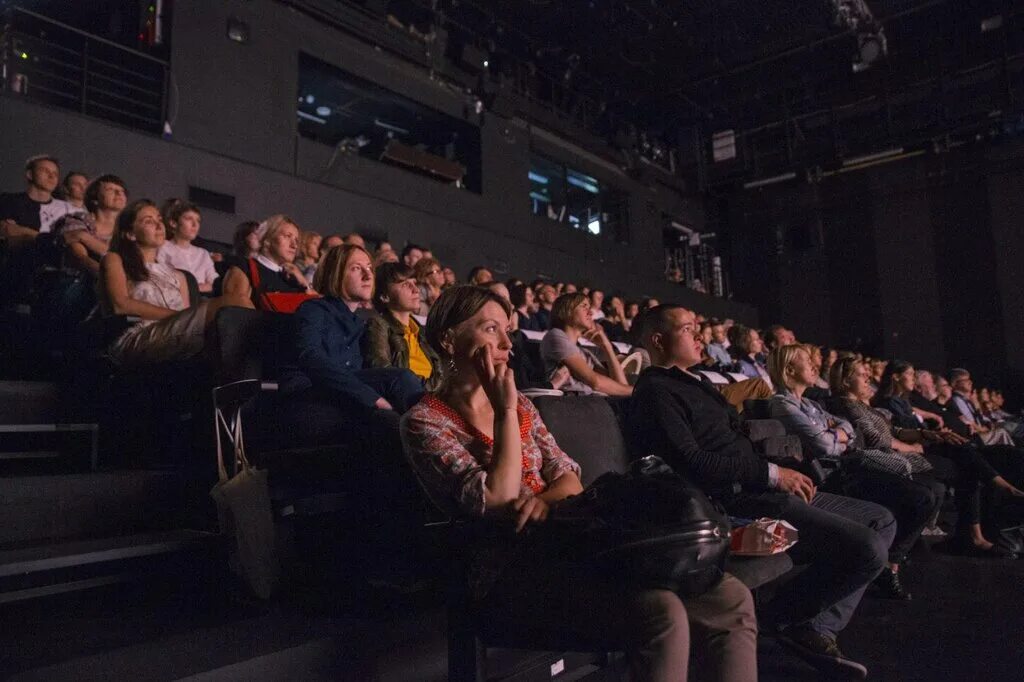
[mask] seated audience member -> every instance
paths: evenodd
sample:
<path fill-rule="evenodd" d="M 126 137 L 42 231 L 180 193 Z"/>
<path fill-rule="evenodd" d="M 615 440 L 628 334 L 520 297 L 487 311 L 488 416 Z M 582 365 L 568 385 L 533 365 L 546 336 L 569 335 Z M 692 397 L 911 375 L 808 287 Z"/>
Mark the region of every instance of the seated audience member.
<path fill-rule="evenodd" d="M 345 243 L 345 239 L 342 235 L 334 233 L 327 236 L 323 239 L 321 246 L 321 253 L 322 255 L 332 248 L 343 245 Z"/>
<path fill-rule="evenodd" d="M 1005 429 L 992 423 L 982 415 L 972 400 L 973 382 L 969 371 L 962 368 L 955 368 L 949 371 L 949 382 L 953 390 L 951 400 L 953 406 L 957 411 L 959 420 L 966 424 L 969 430 L 978 441 L 986 445 L 1014 445 L 1011 434 Z"/>
<path fill-rule="evenodd" d="M 254 258 L 259 254 L 260 244 L 260 238 L 257 230 L 259 227 L 260 223 L 256 221 L 244 221 L 237 226 L 234 233 L 232 242 L 233 244 L 232 254 L 235 259 L 245 260 L 250 258 Z"/>
<path fill-rule="evenodd" d="M 219 309 L 226 306 L 253 308 L 247 291 L 230 292 L 219 298 L 203 300 L 190 308 L 188 287 L 184 275 L 169 265 L 157 262 L 157 255 L 165 240 L 165 231 L 160 212 L 152 201 L 141 199 L 131 203 L 119 215 L 110 251 L 101 260 L 99 285 L 101 311 L 106 315 L 127 315 L 143 318 L 114 341 L 107 350 L 114 361 L 125 366 L 136 366 L 189 358 L 202 351 L 205 328 L 211 323 Z"/>
<path fill-rule="evenodd" d="M 726 347 L 726 333 L 724 325 L 717 320 L 712 320 L 710 324 L 711 340 L 707 347 L 708 354 L 720 365 L 724 368 L 732 367 L 733 361 Z"/>
<path fill-rule="evenodd" d="M 587 295 L 590 301 L 595 321 L 599 321 L 604 318 L 604 312 L 605 292 L 599 289 L 595 288 L 588 291 L 583 291 L 584 295 Z"/>
<path fill-rule="evenodd" d="M 517 531 L 545 522 L 550 505 L 582 491 L 579 466 L 560 449 L 529 400 L 518 391 L 508 364 L 511 343 L 505 331 L 510 325 L 510 305 L 494 293 L 477 287 L 456 287 L 445 291 L 431 310 L 427 325 L 428 341 L 438 349 L 448 369 L 439 391 L 426 396 L 403 417 L 400 431 L 407 455 L 429 498 L 449 515 L 515 526 Z M 749 591 L 730 575 L 702 597 L 680 597 L 670 591 L 634 588 L 612 583 L 554 553 L 542 552 L 524 533 L 484 533 L 463 551 L 468 560 L 469 590 L 475 615 L 549 626 L 564 635 L 626 652 L 634 679 L 661 682 L 686 680 L 691 636 L 696 650 L 706 654 L 706 678 L 740 682 L 756 680 L 756 630 Z"/>
<path fill-rule="evenodd" d="M 306 399 L 325 402 L 337 409 L 350 411 L 349 419 L 358 424 L 358 415 L 377 410 L 395 410 L 401 413 L 418 400 L 423 391 L 423 382 L 408 369 L 396 367 L 363 368 L 362 342 L 367 327 L 361 304 L 371 302 L 375 277 L 366 249 L 352 245 L 343 245 L 327 250 L 314 280 L 325 296 L 306 301 L 295 310 L 293 348 L 295 359 L 282 373 L 280 385 L 284 394 L 306 393 Z"/>
<path fill-rule="evenodd" d="M 527 348 L 527 344 L 534 343 L 523 334 L 521 324 L 523 319 L 514 305 L 510 316 L 509 337 L 512 344 L 508 366 L 513 370 L 516 383 L 521 389 L 560 389 L 570 380 L 571 376 L 568 368 L 563 366 L 550 375 L 545 372 L 542 362 L 535 362 Z M 507 286 L 497 282 L 492 282 L 485 287 L 512 305 L 512 296 Z M 527 291 L 531 291 L 520 284 L 516 286 Z"/>
<path fill-rule="evenodd" d="M 796 564 L 807 564 L 807 568 L 785 586 L 758 616 L 763 628 L 785 627 L 779 640 L 827 675 L 864 678 L 867 668 L 845 657 L 836 643 L 836 635 L 848 624 L 866 588 L 882 572 L 896 528 L 891 512 L 877 504 L 818 491 L 807 475 L 764 461 L 741 431 L 736 414 L 714 387 L 686 369 L 700 361 L 700 346 L 693 312 L 670 304 L 650 310 L 642 319 L 641 340 L 654 364 L 641 374 L 626 419 L 628 441 L 635 456 L 658 455 L 701 488 L 732 515 L 744 518 L 774 517 L 784 519 L 799 529 L 801 539 L 789 552 Z"/>
<path fill-rule="evenodd" d="M 640 306 L 640 312 L 644 313 L 660 305 L 659 299 L 648 297 L 650 298 L 644 298 Z"/>
<path fill-rule="evenodd" d="M 531 288 L 522 284 L 509 287 L 509 297 L 518 321 L 518 329 L 529 331 L 544 331 L 532 310 L 534 303 L 534 294 Z"/>
<path fill-rule="evenodd" d="M 792 331 L 780 324 L 776 324 L 769 327 L 765 332 L 768 350 L 778 347 L 797 343 L 795 335 Z"/>
<path fill-rule="evenodd" d="M 546 372 L 551 375 L 564 364 L 569 370 L 573 378 L 561 388 L 565 391 L 589 394 L 596 391 L 611 396 L 630 396 L 633 391 L 623 371 L 614 347 L 600 326 L 595 324 L 591 316 L 590 303 L 586 296 L 576 293 L 562 295 L 556 300 L 551 313 L 551 326 L 541 342 L 541 355 Z M 584 338 L 595 344 L 604 358 L 603 362 L 591 351 L 578 345 L 580 338 Z"/>
<path fill-rule="evenodd" d="M 444 283 L 443 267 L 435 258 L 422 258 L 416 265 L 414 269 L 415 277 L 419 287 L 420 297 L 420 307 L 418 314 L 425 316 L 429 311 L 430 306 L 437 300 L 441 293 Z"/>
<path fill-rule="evenodd" d="M 640 313 L 639 303 L 634 301 L 626 302 L 625 309 L 625 316 L 623 321 L 623 325 L 629 333 L 634 322 Z"/>
<path fill-rule="evenodd" d="M 377 314 L 370 317 L 363 341 L 363 354 L 366 367 L 395 367 L 408 369 L 421 379 L 428 390 L 432 390 L 439 384 L 440 376 L 437 354 L 426 344 L 424 331 L 411 315 L 420 310 L 420 293 L 411 268 L 399 263 L 386 263 L 376 270 L 373 301 Z"/>
<path fill-rule="evenodd" d="M 978 448 L 967 445 L 968 441 L 949 430 L 937 431 L 924 429 L 918 417 L 914 413 L 908 398 L 914 387 L 916 379 L 914 368 L 910 363 L 900 360 L 887 361 L 880 386 L 871 403 L 891 415 L 895 448 L 900 449 L 916 446 L 935 467 L 938 476 L 953 484 L 958 513 L 957 526 L 952 547 L 963 552 L 980 556 L 1013 556 L 1001 547 L 992 543 L 984 536 L 981 522 L 983 518 L 994 515 L 991 510 L 1002 501 L 993 496 L 981 494 L 981 486 L 987 484 L 1009 497 L 1024 497 L 1024 493 L 1004 477 L 1000 470 L 1014 473 L 1015 484 L 1022 480 L 1018 458 L 1011 453 L 1009 458 L 997 447 Z"/>
<path fill-rule="evenodd" d="M 551 313 L 554 303 L 559 296 L 555 287 L 548 283 L 543 283 L 535 290 L 537 305 L 538 306 L 534 316 L 537 325 L 541 331 L 547 331 L 551 326 Z"/>
<path fill-rule="evenodd" d="M 804 456 L 820 463 L 825 477 L 820 489 L 877 503 L 891 510 L 897 522 L 895 537 L 889 549 L 889 564 L 876 581 L 887 597 L 910 600 L 910 595 L 903 589 L 899 575 L 900 565 L 937 511 L 945 490 L 941 484 L 914 479 L 913 474 L 926 475 L 933 467 L 921 456 L 903 455 L 891 449 L 859 451 L 853 450 L 854 430 L 850 422 L 826 412 L 818 403 L 806 397 L 806 391 L 815 384 L 819 371 L 803 343 L 775 347 L 769 356 L 768 365 L 777 392 L 770 402 L 770 416 L 781 421 L 788 433 L 799 436 Z"/>
<path fill-rule="evenodd" d="M 65 201 L 79 211 L 85 211 L 84 199 L 86 189 L 89 183 L 88 177 L 83 173 L 76 171 L 70 171 L 64 178 L 60 186 L 59 198 Z"/>
<path fill-rule="evenodd" d="M 493 273 L 487 268 L 483 266 L 474 266 L 469 272 L 467 279 L 467 284 L 475 286 L 482 286 L 493 281 L 494 280 Z"/>
<path fill-rule="evenodd" d="M 398 254 L 392 249 L 379 249 L 374 253 L 373 260 L 374 267 L 377 267 L 385 263 L 396 263 L 400 262 Z"/>
<path fill-rule="evenodd" d="M 236 262 L 230 268 L 224 278 L 223 287 L 225 292 L 249 291 L 255 307 L 267 311 L 291 313 L 306 299 L 315 297 L 316 292 L 294 263 L 298 251 L 299 227 L 289 217 L 279 214 L 271 217 L 259 225 L 256 232 L 260 237 L 260 251 L 256 257 Z"/>
<path fill-rule="evenodd" d="M 872 359 L 866 358 L 866 360 L 869 364 L 872 380 L 877 389 L 881 384 L 882 376 L 886 369 L 888 362 L 883 359 Z"/>
<path fill-rule="evenodd" d="M 39 233 L 49 233 L 56 220 L 80 211 L 67 202 L 53 197 L 53 193 L 60 180 L 58 160 L 46 154 L 29 158 L 25 164 L 25 174 L 26 188 L 25 192 L 0 194 L 0 237 L 6 237 L 10 246 L 16 249 L 33 241 Z"/>
<path fill-rule="evenodd" d="M 442 272 L 444 276 L 444 288 L 448 288 L 454 286 L 458 284 L 457 278 L 455 272 L 452 268 L 448 267 L 444 267 Z"/>
<path fill-rule="evenodd" d="M 762 363 L 759 357 L 764 349 L 759 333 L 754 329 L 736 323 L 729 331 L 730 353 L 735 362 L 734 366 L 737 371 L 745 376 L 752 378 L 760 378 L 772 386 L 771 380 L 766 368 Z"/>
<path fill-rule="evenodd" d="M 617 295 L 613 295 L 605 300 L 605 310 L 602 318 L 598 322 L 604 330 L 609 339 L 614 342 L 627 342 L 628 332 L 626 325 L 625 315 L 622 297 Z"/>
<path fill-rule="evenodd" d="M 212 293 L 214 282 L 218 276 L 209 252 L 192 244 L 198 236 L 201 225 L 201 213 L 197 206 L 179 199 L 170 199 L 163 205 L 162 214 L 168 239 L 161 248 L 158 257 L 158 262 L 189 272 L 196 278 L 201 293 Z"/>
<path fill-rule="evenodd" d="M 346 234 L 343 238 L 343 243 L 345 244 L 358 246 L 366 249 L 365 239 L 357 232 L 353 232 Z"/>
<path fill-rule="evenodd" d="M 414 243 L 407 243 L 401 253 L 401 261 L 409 267 L 414 268 L 417 262 L 424 256 L 424 248 Z"/>
<path fill-rule="evenodd" d="M 571 293 L 577 293 L 578 289 L 575 283 L 569 282 L 564 285 L 561 292 L 562 294 Z"/>
<path fill-rule="evenodd" d="M 322 241 L 322 237 L 319 233 L 312 231 L 304 231 L 300 238 L 300 243 L 299 254 L 296 258 L 295 263 L 307 281 L 312 282 L 318 264 L 320 260 L 320 249 Z"/>
<path fill-rule="evenodd" d="M 64 246 L 64 265 L 78 268 L 94 275 L 98 273 L 100 260 L 109 250 L 111 241 L 115 232 L 117 217 L 127 204 L 127 188 L 121 179 L 113 175 L 102 175 L 89 185 L 84 194 L 85 213 L 68 215 L 57 221 L 53 227 L 58 243 Z"/>

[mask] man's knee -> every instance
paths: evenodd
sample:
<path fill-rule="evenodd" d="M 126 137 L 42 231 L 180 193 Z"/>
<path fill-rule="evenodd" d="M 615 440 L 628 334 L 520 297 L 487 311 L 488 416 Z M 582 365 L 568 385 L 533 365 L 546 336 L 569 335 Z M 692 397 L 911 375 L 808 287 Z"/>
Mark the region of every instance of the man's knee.
<path fill-rule="evenodd" d="M 687 611 L 678 595 L 668 590 L 647 590 L 639 595 L 638 608 L 634 613 L 634 628 L 639 640 L 638 644 L 645 647 L 668 648 L 675 649 L 679 647 L 688 650 L 690 637 Z"/>

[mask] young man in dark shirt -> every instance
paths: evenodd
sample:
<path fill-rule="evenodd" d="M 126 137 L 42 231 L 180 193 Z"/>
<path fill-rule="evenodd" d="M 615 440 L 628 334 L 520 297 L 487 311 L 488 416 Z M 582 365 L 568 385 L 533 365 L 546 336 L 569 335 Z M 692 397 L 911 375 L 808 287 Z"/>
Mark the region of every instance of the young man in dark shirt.
<path fill-rule="evenodd" d="M 48 232 L 58 219 L 70 213 L 83 212 L 63 200 L 53 198 L 53 193 L 60 181 L 58 161 L 52 157 L 43 155 L 27 159 L 25 167 L 26 191 L 18 193 L 10 193 L 0 194 L 0 235 L 6 237 L 14 247 L 33 241 L 40 232 Z"/>
<path fill-rule="evenodd" d="M 627 433 L 634 455 L 659 454 L 681 474 L 688 477 L 735 516 L 751 518 L 766 516 L 786 519 L 798 529 L 800 540 L 790 553 L 795 562 L 808 567 L 784 588 L 760 615 L 763 622 L 784 628 L 779 640 L 825 673 L 852 678 L 866 677 L 866 667 L 845 657 L 836 644 L 836 635 L 847 625 L 865 590 L 883 568 L 896 528 L 892 513 L 877 504 L 816 491 L 811 479 L 798 472 L 767 462 L 756 454 L 751 443 L 740 431 L 736 413 L 715 388 L 685 369 L 700 362 L 700 341 L 694 315 L 683 307 L 665 304 L 644 314 L 640 339 L 654 363 L 638 379 L 627 421 Z"/>

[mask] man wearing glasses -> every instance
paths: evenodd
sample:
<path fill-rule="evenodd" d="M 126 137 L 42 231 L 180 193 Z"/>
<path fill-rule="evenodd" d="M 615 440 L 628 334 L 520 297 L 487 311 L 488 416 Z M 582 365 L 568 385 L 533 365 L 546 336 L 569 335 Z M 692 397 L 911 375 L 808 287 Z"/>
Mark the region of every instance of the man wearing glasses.
<path fill-rule="evenodd" d="M 701 488 L 735 517 L 756 518 L 765 516 L 785 519 L 797 528 L 801 538 L 790 554 L 795 563 L 808 565 L 799 576 L 787 584 L 761 614 L 762 623 L 782 630 L 778 640 L 827 675 L 861 680 L 868 673 L 863 665 L 845 657 L 836 644 L 836 635 L 847 625 L 867 586 L 883 569 L 896 528 L 892 513 L 877 504 L 817 491 L 813 481 L 799 472 L 770 463 L 758 456 L 750 440 L 741 432 L 737 414 L 713 386 L 688 369 L 701 362 L 701 342 L 693 313 L 679 306 L 667 304 L 649 310 L 642 318 L 641 343 L 650 354 L 653 365 L 639 376 L 627 420 L 627 434 L 634 456 L 658 455 Z"/>

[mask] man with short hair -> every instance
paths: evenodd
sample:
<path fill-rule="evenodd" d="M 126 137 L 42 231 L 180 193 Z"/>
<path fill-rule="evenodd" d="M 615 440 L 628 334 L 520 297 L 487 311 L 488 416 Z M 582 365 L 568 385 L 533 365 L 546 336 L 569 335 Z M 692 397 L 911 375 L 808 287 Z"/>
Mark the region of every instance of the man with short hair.
<path fill-rule="evenodd" d="M 407 243 L 401 253 L 401 261 L 409 267 L 415 267 L 416 262 L 417 262 L 424 257 L 424 248 L 414 243 Z"/>
<path fill-rule="evenodd" d="M 781 589 L 777 597 L 762 611 L 761 622 L 784 629 L 778 640 L 826 674 L 862 678 L 867 674 L 866 667 L 845 657 L 836 644 L 836 635 L 847 625 L 866 588 L 883 569 L 896 528 L 892 513 L 877 504 L 817 491 L 811 479 L 797 471 L 769 463 L 756 454 L 750 440 L 741 432 L 736 414 L 712 384 L 687 369 L 700 362 L 700 345 L 693 313 L 677 305 L 656 306 L 642 317 L 640 341 L 651 357 L 652 365 L 639 376 L 626 420 L 627 439 L 635 456 L 657 455 L 696 484 L 734 516 L 744 518 L 774 517 L 784 519 L 799 529 L 800 540 L 790 553 L 795 562 L 808 568 Z"/>
<path fill-rule="evenodd" d="M 782 346 L 791 345 L 797 343 L 795 335 L 792 331 L 780 324 L 776 324 L 769 327 L 765 333 L 765 339 L 769 348 L 773 350 L 778 347 Z"/>
<path fill-rule="evenodd" d="M 32 241 L 41 233 L 48 233 L 56 221 L 66 215 L 81 212 L 68 202 L 53 197 L 53 193 L 60 181 L 59 161 L 50 155 L 38 155 L 28 159 L 25 164 L 26 188 L 25 192 L 0 194 L 0 235 L 8 238 L 10 244 L 16 248 Z"/>
<path fill-rule="evenodd" d="M 534 317 L 540 329 L 545 331 L 550 329 L 551 313 L 554 303 L 558 297 L 557 289 L 549 283 L 545 283 L 539 286 L 537 297 L 538 308 Z"/>
<path fill-rule="evenodd" d="M 328 250 L 334 247 L 343 245 L 345 242 L 344 237 L 338 234 L 330 234 L 323 239 L 321 250 L 322 254 L 326 254 Z"/>
<path fill-rule="evenodd" d="M 357 232 L 351 232 L 343 237 L 343 243 L 346 244 L 355 245 L 360 247 L 366 249 L 365 239 Z"/>

